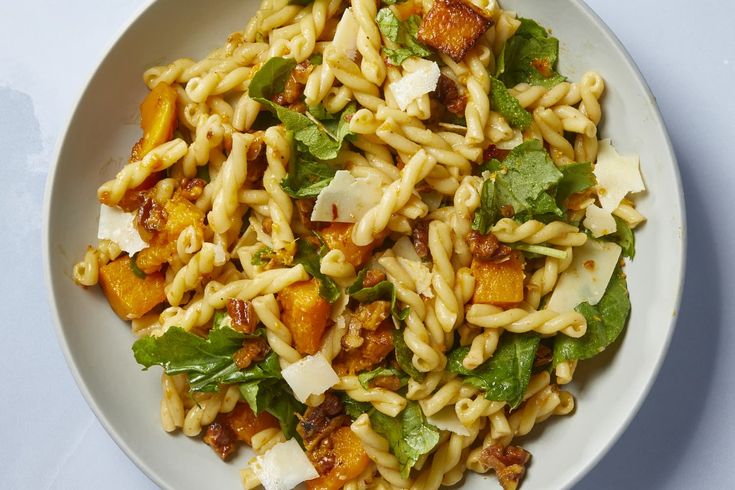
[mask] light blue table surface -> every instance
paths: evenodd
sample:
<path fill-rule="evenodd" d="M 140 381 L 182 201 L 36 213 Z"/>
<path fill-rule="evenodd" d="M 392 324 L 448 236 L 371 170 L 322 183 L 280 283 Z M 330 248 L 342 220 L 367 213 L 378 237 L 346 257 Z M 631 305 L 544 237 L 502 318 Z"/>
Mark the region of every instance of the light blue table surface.
<path fill-rule="evenodd" d="M 735 277 L 735 157 L 735 1 L 588 0 L 590 4 L 621 39 L 641 69 L 658 100 L 678 156 L 687 203 L 689 256 L 682 307 L 668 357 L 645 404 L 627 431 L 597 467 L 578 485 L 580 489 L 666 488 L 681 489 L 735 488 L 735 333 L 735 286 L 725 281 Z M 0 489 L 112 489 L 155 488 L 154 484 L 126 458 L 99 424 L 81 396 L 63 359 L 51 321 L 41 261 L 42 195 L 55 146 L 79 92 L 114 36 L 145 0 L 70 1 L 31 0 L 3 1 L 0 7 L 0 207 L 2 211 L 0 297 L 3 327 L 0 343 L 0 369 L 4 401 L 0 402 Z"/>

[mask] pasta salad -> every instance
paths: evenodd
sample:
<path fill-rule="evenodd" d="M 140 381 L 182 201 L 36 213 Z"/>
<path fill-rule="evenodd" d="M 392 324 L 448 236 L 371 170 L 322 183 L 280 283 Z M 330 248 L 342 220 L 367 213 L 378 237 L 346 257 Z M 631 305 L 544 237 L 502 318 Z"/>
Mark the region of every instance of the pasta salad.
<path fill-rule="evenodd" d="M 630 305 L 623 265 L 635 252 L 634 229 L 644 221 L 630 195 L 645 190 L 637 156 L 623 156 L 598 133 L 605 82 L 595 71 L 571 81 L 558 71 L 559 41 L 537 23 L 491 1 L 448 0 L 263 0 L 254 18 L 201 61 L 184 58 L 147 70 L 142 77 L 149 91 L 140 107 L 142 135 L 120 173 L 97 189 L 101 205 L 97 243 L 74 268 L 74 280 L 83 287 L 99 284 L 115 313 L 132 324 L 134 357 L 143 368 L 162 366 L 160 414 L 162 429 L 201 439 L 226 461 L 246 445 L 256 454 L 240 472 L 243 488 L 288 489 L 304 482 L 309 490 L 388 488 L 435 489 L 460 483 L 467 472 L 494 473 L 503 489 L 517 489 L 531 460 L 521 438 L 546 419 L 572 413 L 576 401 L 567 389 L 579 362 L 595 356 L 614 343 L 626 326 Z"/>

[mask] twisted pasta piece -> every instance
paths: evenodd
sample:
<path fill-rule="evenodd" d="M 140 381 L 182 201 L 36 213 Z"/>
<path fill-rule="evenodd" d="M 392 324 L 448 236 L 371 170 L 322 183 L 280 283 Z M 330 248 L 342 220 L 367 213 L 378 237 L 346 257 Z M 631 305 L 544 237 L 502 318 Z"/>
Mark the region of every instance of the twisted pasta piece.
<path fill-rule="evenodd" d="M 173 306 L 180 304 L 183 297 L 186 292 L 193 289 L 202 282 L 204 276 L 211 273 L 215 268 L 223 265 L 228 259 L 227 254 L 222 247 L 209 243 L 204 243 L 200 251 L 195 254 L 188 263 L 177 272 L 172 282 L 165 286 L 165 290 L 168 302 Z"/>
<path fill-rule="evenodd" d="M 400 470 L 400 465 L 397 459 L 390 451 L 388 441 L 374 431 L 371 426 L 369 418 L 367 414 L 361 414 L 351 425 L 351 430 L 359 437 L 368 456 L 376 465 L 377 469 L 380 474 L 389 484 L 401 489 L 410 488 L 411 482 L 401 477 Z"/>
<path fill-rule="evenodd" d="M 176 246 L 179 261 L 185 264 L 190 260 L 192 255 L 200 250 L 203 246 L 203 238 L 201 230 L 192 225 L 182 230 L 177 239 Z"/>
<path fill-rule="evenodd" d="M 578 227 L 559 221 L 545 224 L 535 220 L 530 220 L 522 224 L 510 218 L 502 218 L 490 229 L 501 242 L 508 243 L 523 242 L 531 244 L 550 243 L 548 244 L 569 247 L 580 246 L 586 243 L 587 235 L 579 231 Z"/>
<path fill-rule="evenodd" d="M 570 337 L 578 338 L 586 334 L 587 324 L 585 317 L 577 312 L 569 312 L 561 314 L 548 310 L 528 311 L 518 308 L 509 309 L 504 311 L 500 308 L 491 305 L 481 304 L 473 304 L 466 313 L 466 320 L 471 324 L 485 328 L 499 328 L 516 333 L 535 331 L 544 335 L 549 335 L 560 332 Z"/>
<path fill-rule="evenodd" d="M 489 417 L 499 411 L 504 409 L 506 402 L 492 401 L 486 399 L 483 393 L 472 395 L 471 397 L 459 398 L 455 404 L 455 411 L 460 421 L 466 427 L 470 427 L 483 417 Z"/>
<path fill-rule="evenodd" d="M 270 216 L 272 220 L 272 237 L 274 250 L 279 250 L 291 246 L 295 240 L 290 225 L 293 212 L 293 205 L 290 198 L 281 187 L 280 183 L 286 175 L 286 170 L 285 166 L 290 159 L 291 151 L 291 145 L 284 129 L 280 126 L 267 128 L 263 138 L 266 145 L 266 154 L 268 165 L 263 178 L 263 185 L 270 198 L 269 202 Z"/>
<path fill-rule="evenodd" d="M 463 361 L 463 366 L 467 369 L 475 369 L 491 357 L 495 351 L 501 334 L 501 330 L 497 328 L 487 328 L 479 334 L 474 337 L 470 345 L 470 349 Z"/>
<path fill-rule="evenodd" d="M 266 327 L 266 337 L 269 344 L 275 353 L 278 354 L 281 367 L 283 368 L 301 359 L 301 355 L 291 346 L 292 338 L 290 331 L 280 320 L 280 309 L 273 293 L 253 299 L 252 304 L 259 319 Z"/>
<path fill-rule="evenodd" d="M 462 387 L 462 381 L 458 379 L 452 379 L 445 384 L 440 388 L 435 393 L 428 397 L 418 401 L 421 407 L 423 412 L 427 417 L 435 414 L 447 406 L 451 405 L 456 402 Z"/>
<path fill-rule="evenodd" d="M 465 436 L 452 433 L 446 441 L 438 447 L 432 458 L 430 466 L 421 472 L 411 487 L 411 490 L 436 490 L 444 484 L 450 484 L 444 481 L 448 473 L 458 466 L 460 467 L 460 475 L 463 466 L 462 461 L 463 453 L 464 449 L 468 448 L 475 440 L 479 432 L 479 424 L 475 424 L 471 429 L 470 435 Z M 452 478 L 456 483 L 456 476 Z"/>
<path fill-rule="evenodd" d="M 492 54 L 487 47 L 477 46 L 467 56 L 464 62 L 470 71 L 466 83 L 468 101 L 465 111 L 465 116 L 467 124 L 466 142 L 471 145 L 481 145 L 485 139 L 485 129 L 490 116 L 490 104 L 488 94 L 490 90 L 490 79 L 487 69 Z"/>
<path fill-rule="evenodd" d="M 127 164 L 116 176 L 113 180 L 107 181 L 98 188 L 98 197 L 101 203 L 111 206 L 118 204 L 127 190 L 138 186 L 154 172 L 165 170 L 186 155 L 188 148 L 183 139 L 177 139 L 167 142 L 155 148 L 145 155 L 142 160 Z"/>
<path fill-rule="evenodd" d="M 331 49 L 324 52 L 324 61 L 329 67 L 335 78 L 352 91 L 354 97 L 358 103 L 374 112 L 385 102 L 380 98 L 378 86 L 366 79 L 359 66 L 349 58 L 346 54 Z"/>
<path fill-rule="evenodd" d="M 377 13 L 377 7 L 375 2 L 363 0 L 352 0 L 352 12 L 359 26 L 357 37 L 356 46 L 362 57 L 361 66 L 361 70 L 366 79 L 377 86 L 381 86 L 386 76 L 386 67 L 380 52 L 381 48 L 381 35 L 375 21 Z"/>
<path fill-rule="evenodd" d="M 203 427 L 211 423 L 219 413 L 228 413 L 232 411 L 240 398 L 239 388 L 235 385 L 221 387 L 217 393 L 194 393 L 192 397 L 195 404 L 187 411 L 182 428 L 184 434 L 191 437 L 199 435 Z"/>
<path fill-rule="evenodd" d="M 162 428 L 167 432 L 172 432 L 184 425 L 185 413 L 184 404 L 182 398 L 182 394 L 188 390 L 188 385 L 185 374 L 180 374 L 169 376 L 162 372 L 161 381 L 161 385 L 163 394 L 160 407 L 160 412 Z"/>
<path fill-rule="evenodd" d="M 395 393 L 380 387 L 366 389 L 361 386 L 357 376 L 349 375 L 341 377 L 339 383 L 332 388 L 339 391 L 345 391 L 348 396 L 358 401 L 369 402 L 379 411 L 392 417 L 396 417 L 405 407 L 407 402 L 405 398 Z"/>
<path fill-rule="evenodd" d="M 252 134 L 235 133 L 232 138 L 232 151 L 224 163 L 221 173 L 220 186 L 212 204 L 212 209 L 207 216 L 211 228 L 217 233 L 224 233 L 232 227 L 232 219 L 238 206 L 238 192 L 247 178 L 247 151 L 254 138 Z"/>
<path fill-rule="evenodd" d="M 578 360 L 572 361 L 563 361 L 558 363 L 555 368 L 555 373 L 557 384 L 561 385 L 570 383 L 571 382 L 578 363 Z"/>
<path fill-rule="evenodd" d="M 200 116 L 196 127 L 194 140 L 189 147 L 189 151 L 182 160 L 183 175 L 190 178 L 195 176 L 197 172 L 197 167 L 205 164 L 209 161 L 210 151 L 215 147 L 221 144 L 224 136 L 224 128 L 222 124 L 222 117 L 216 114 L 208 117 Z"/>
<path fill-rule="evenodd" d="M 88 246 L 84 258 L 73 266 L 73 278 L 76 283 L 83 286 L 92 286 L 97 284 L 99 275 L 99 263 L 98 252 L 94 247 Z"/>
<path fill-rule="evenodd" d="M 334 279 L 339 284 L 344 287 L 353 283 L 356 277 L 355 267 L 347 261 L 344 254 L 341 250 L 335 249 L 328 252 L 321 258 L 320 267 L 320 272 Z"/>
<path fill-rule="evenodd" d="M 541 298 L 551 292 L 554 288 L 557 282 L 559 275 L 570 266 L 573 258 L 573 247 L 565 247 L 566 258 L 562 259 L 551 257 L 546 258 L 543 266 L 533 273 L 527 285 L 526 303 L 532 308 L 537 309 L 540 304 Z"/>
<path fill-rule="evenodd" d="M 455 327 L 458 317 L 459 304 L 454 291 L 455 273 L 451 260 L 452 248 L 452 241 L 449 227 L 442 222 L 434 220 L 429 224 L 429 238 L 428 243 L 433 261 L 432 287 L 435 293 L 434 310 L 441 328 L 447 333 L 451 332 Z"/>

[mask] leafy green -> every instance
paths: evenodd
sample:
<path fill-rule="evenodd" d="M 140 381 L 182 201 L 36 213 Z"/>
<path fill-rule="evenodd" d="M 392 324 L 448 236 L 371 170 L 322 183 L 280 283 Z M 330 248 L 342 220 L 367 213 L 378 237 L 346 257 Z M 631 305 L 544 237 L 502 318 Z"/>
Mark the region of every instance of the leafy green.
<path fill-rule="evenodd" d="M 310 64 L 316 66 L 321 65 L 323 62 L 323 55 L 320 53 L 314 53 L 308 59 Z"/>
<path fill-rule="evenodd" d="M 398 305 L 397 294 L 395 287 L 390 281 L 384 280 L 374 286 L 367 288 L 363 286 L 365 277 L 369 269 L 363 268 L 358 275 L 354 283 L 346 289 L 346 293 L 353 298 L 362 303 L 368 303 L 379 300 L 389 300 L 391 303 L 391 311 L 393 316 L 400 320 L 405 320 L 409 313 L 409 307 L 400 308 Z"/>
<path fill-rule="evenodd" d="M 358 418 L 361 414 L 365 413 L 369 413 L 373 409 L 372 405 L 368 402 L 362 402 L 355 400 L 347 395 L 343 393 L 341 396 L 341 400 L 345 409 L 345 413 L 354 420 Z"/>
<path fill-rule="evenodd" d="M 625 275 L 620 267 L 617 267 L 612 276 L 604 294 L 599 303 L 594 306 L 584 303 L 577 307 L 576 311 L 584 315 L 587 321 L 587 331 L 581 338 L 573 338 L 563 335 L 554 336 L 553 365 L 566 361 L 588 359 L 600 353 L 616 340 L 625 327 L 631 308 Z"/>
<path fill-rule="evenodd" d="M 320 272 L 320 255 L 316 248 L 305 240 L 301 239 L 297 241 L 297 251 L 294 257 L 294 263 L 303 265 L 306 271 L 320 282 L 320 289 L 318 293 L 330 303 L 334 303 L 340 296 L 340 290 L 336 283 L 329 277 Z"/>
<path fill-rule="evenodd" d="M 556 189 L 556 202 L 561 208 L 571 194 L 582 192 L 596 185 L 596 180 L 593 170 L 593 164 L 586 162 L 574 163 L 561 167 L 562 177 L 557 184 Z"/>
<path fill-rule="evenodd" d="M 404 21 L 400 21 L 390 8 L 386 7 L 379 10 L 376 17 L 376 22 L 382 34 L 399 46 L 396 48 L 383 48 L 384 53 L 392 65 L 399 66 L 407 59 L 414 56 L 419 57 L 430 57 L 433 53 L 426 47 L 417 41 L 417 35 L 421 22 L 421 18 L 417 15 L 412 15 Z"/>
<path fill-rule="evenodd" d="M 268 264 L 271 259 L 274 252 L 271 248 L 263 245 L 260 249 L 255 252 L 251 258 L 251 265 L 260 266 Z"/>
<path fill-rule="evenodd" d="M 258 71 L 252 78 L 248 87 L 248 94 L 253 98 L 270 99 L 284 90 L 285 85 L 297 63 L 292 58 L 273 57 L 268 60 Z"/>
<path fill-rule="evenodd" d="M 627 222 L 617 216 L 613 216 L 617 226 L 616 232 L 604 237 L 605 240 L 617 242 L 621 247 L 623 256 L 631 259 L 635 257 L 635 235 Z"/>
<path fill-rule="evenodd" d="M 383 367 L 381 366 L 369 371 L 358 374 L 358 380 L 364 389 L 370 389 L 369 383 L 376 378 L 395 376 L 399 378 L 402 387 L 406 385 L 408 381 L 406 374 L 402 371 L 394 367 Z"/>
<path fill-rule="evenodd" d="M 209 165 L 203 165 L 197 167 L 197 172 L 196 177 L 203 180 L 207 183 L 210 183 L 211 179 L 209 171 Z"/>
<path fill-rule="evenodd" d="M 417 369 L 413 364 L 412 360 L 413 356 L 413 352 L 409 348 L 405 342 L 403 330 L 397 329 L 393 331 L 393 342 L 396 361 L 402 370 L 412 378 L 417 381 L 423 381 L 425 374 Z"/>
<path fill-rule="evenodd" d="M 391 417 L 372 409 L 369 416 L 372 428 L 379 434 L 387 439 L 391 451 L 397 458 L 401 466 L 401 475 L 406 479 L 411 469 L 422 455 L 429 453 L 439 443 L 440 433 L 436 427 L 428 423 L 418 403 L 414 401 L 409 401 L 403 411 L 396 417 Z"/>
<path fill-rule="evenodd" d="M 332 163 L 325 161 L 319 161 L 314 159 L 308 154 L 300 153 L 298 157 L 292 160 L 292 164 L 289 169 L 290 171 L 282 181 L 281 186 L 286 193 L 295 198 L 300 199 L 311 197 L 315 197 L 329 184 L 336 173 L 337 169 Z"/>
<path fill-rule="evenodd" d="M 296 426 L 298 422 L 296 414 L 303 414 L 306 407 L 295 399 L 291 389 L 283 379 L 274 379 L 254 380 L 240 384 L 239 388 L 242 396 L 256 415 L 264 411 L 268 412 L 278 419 L 285 436 L 290 439 L 296 435 Z"/>
<path fill-rule="evenodd" d="M 537 348 L 541 338 L 533 332 L 520 334 L 505 332 L 501 337 L 493 356 L 488 360 L 473 370 L 466 369 L 462 363 L 469 351 L 469 347 L 463 347 L 453 350 L 448 357 L 447 370 L 464 377 L 464 382 L 484 391 L 488 400 L 499 401 L 507 401 L 512 410 L 520 405 L 530 378 Z"/>
<path fill-rule="evenodd" d="M 141 270 L 137 265 L 137 258 L 138 252 L 129 257 L 129 265 L 131 270 L 135 276 L 142 279 L 146 279 L 146 273 Z"/>
<path fill-rule="evenodd" d="M 338 119 L 339 116 L 328 112 L 322 103 L 317 104 L 312 106 L 308 106 L 308 111 L 312 116 L 321 121 L 332 120 Z"/>
<path fill-rule="evenodd" d="M 496 78 L 491 78 L 491 107 L 502 115 L 508 122 L 512 126 L 524 130 L 528 128 L 532 122 L 532 117 L 530 113 L 523 108 L 518 100 L 510 94 L 504 83 Z"/>
<path fill-rule="evenodd" d="M 496 77 L 503 81 L 506 85 L 512 87 L 520 83 L 526 83 L 551 87 L 565 80 L 556 70 L 558 58 L 559 44 L 558 39 L 549 36 L 545 29 L 532 20 L 522 18 L 520 26 L 516 32 L 506 43 L 497 62 Z"/>
<path fill-rule="evenodd" d="M 540 141 L 533 139 L 522 144 L 513 149 L 502 162 L 495 160 L 490 161 L 484 168 L 492 173 L 489 178 L 485 180 L 481 194 L 481 203 L 473 218 L 473 229 L 485 234 L 501 215 L 501 209 L 510 206 L 517 220 L 525 220 L 541 215 L 550 215 L 561 216 L 562 212 L 557 206 L 555 201 L 548 191 L 562 178 L 562 174 L 556 167 Z"/>

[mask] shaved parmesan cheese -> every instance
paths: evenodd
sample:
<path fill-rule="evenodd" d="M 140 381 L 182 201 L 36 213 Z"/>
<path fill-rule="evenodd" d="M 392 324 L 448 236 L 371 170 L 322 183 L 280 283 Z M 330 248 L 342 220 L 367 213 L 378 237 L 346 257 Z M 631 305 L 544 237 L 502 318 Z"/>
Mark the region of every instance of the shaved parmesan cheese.
<path fill-rule="evenodd" d="M 320 395 L 339 382 L 339 378 L 328 361 L 320 352 L 312 356 L 307 356 L 283 369 L 282 374 L 283 378 L 292 389 L 296 398 L 301 402 L 305 402 L 310 395 Z"/>
<path fill-rule="evenodd" d="M 341 51 L 354 61 L 357 56 L 357 50 L 356 46 L 357 34 L 359 30 L 359 25 L 354 16 L 351 8 L 347 8 L 344 12 L 342 17 L 336 28 L 333 40 L 332 45 L 337 51 Z"/>
<path fill-rule="evenodd" d="M 396 257 L 419 262 L 422 260 L 417 253 L 413 244 L 410 239 L 406 236 L 402 236 L 394 245 L 392 249 Z"/>
<path fill-rule="evenodd" d="M 255 475 L 266 490 L 291 490 L 301 483 L 318 477 L 319 474 L 295 439 L 291 439 L 275 445 L 264 454 L 251 461 L 250 466 Z"/>
<path fill-rule="evenodd" d="M 414 281 L 417 293 L 427 298 L 431 298 L 434 296 L 431 284 L 433 276 L 430 269 L 420 261 L 409 260 L 400 257 L 397 259 L 400 264 Z"/>
<path fill-rule="evenodd" d="M 337 318 L 341 318 L 345 310 L 350 298 L 344 291 L 342 291 L 337 301 L 334 303 L 332 305 L 330 317 L 334 322 Z"/>
<path fill-rule="evenodd" d="M 612 213 L 618 206 L 623 198 L 628 194 L 645 190 L 639 167 L 639 156 L 623 156 L 619 155 L 608 139 L 600 141 L 597 162 L 595 166 L 594 173 L 598 183 L 598 194 L 602 209 Z"/>
<path fill-rule="evenodd" d="M 378 204 L 382 196 L 382 190 L 380 179 L 372 174 L 356 178 L 348 170 L 338 170 L 328 186 L 323 189 L 317 197 L 311 216 L 311 221 L 354 223 L 364 216 L 366 212 Z"/>
<path fill-rule="evenodd" d="M 558 283 L 551 296 L 547 309 L 560 313 L 571 311 L 580 304 L 586 302 L 593 306 L 599 302 L 603 295 L 620 257 L 621 247 L 615 243 L 589 239 L 583 246 L 574 248 L 574 256 L 573 261 L 569 268 L 560 275 Z"/>
<path fill-rule="evenodd" d="M 435 90 L 440 76 L 440 71 L 438 63 L 426 60 L 417 60 L 414 64 L 416 69 L 389 85 L 395 100 L 401 110 L 405 111 L 409 104 L 420 97 Z"/>
<path fill-rule="evenodd" d="M 447 430 L 462 436 L 470 436 L 470 431 L 461 422 L 457 416 L 454 406 L 447 406 L 438 412 L 426 418 L 428 422 L 441 430 Z"/>
<path fill-rule="evenodd" d="M 586 217 L 583 222 L 583 224 L 592 234 L 596 238 L 613 233 L 617 230 L 617 225 L 611 213 L 601 208 L 594 204 L 592 204 L 586 208 Z"/>
<path fill-rule="evenodd" d="M 98 239 L 102 240 L 106 239 L 116 243 L 120 248 L 131 256 L 136 253 L 149 246 L 141 237 L 135 225 L 136 213 L 127 213 L 115 207 L 107 206 L 103 204 L 100 209 L 100 214 L 98 232 Z"/>
<path fill-rule="evenodd" d="M 516 129 L 513 134 L 513 137 L 507 140 L 495 143 L 497 149 L 507 150 L 511 150 L 523 143 L 523 135 L 521 131 Z"/>

